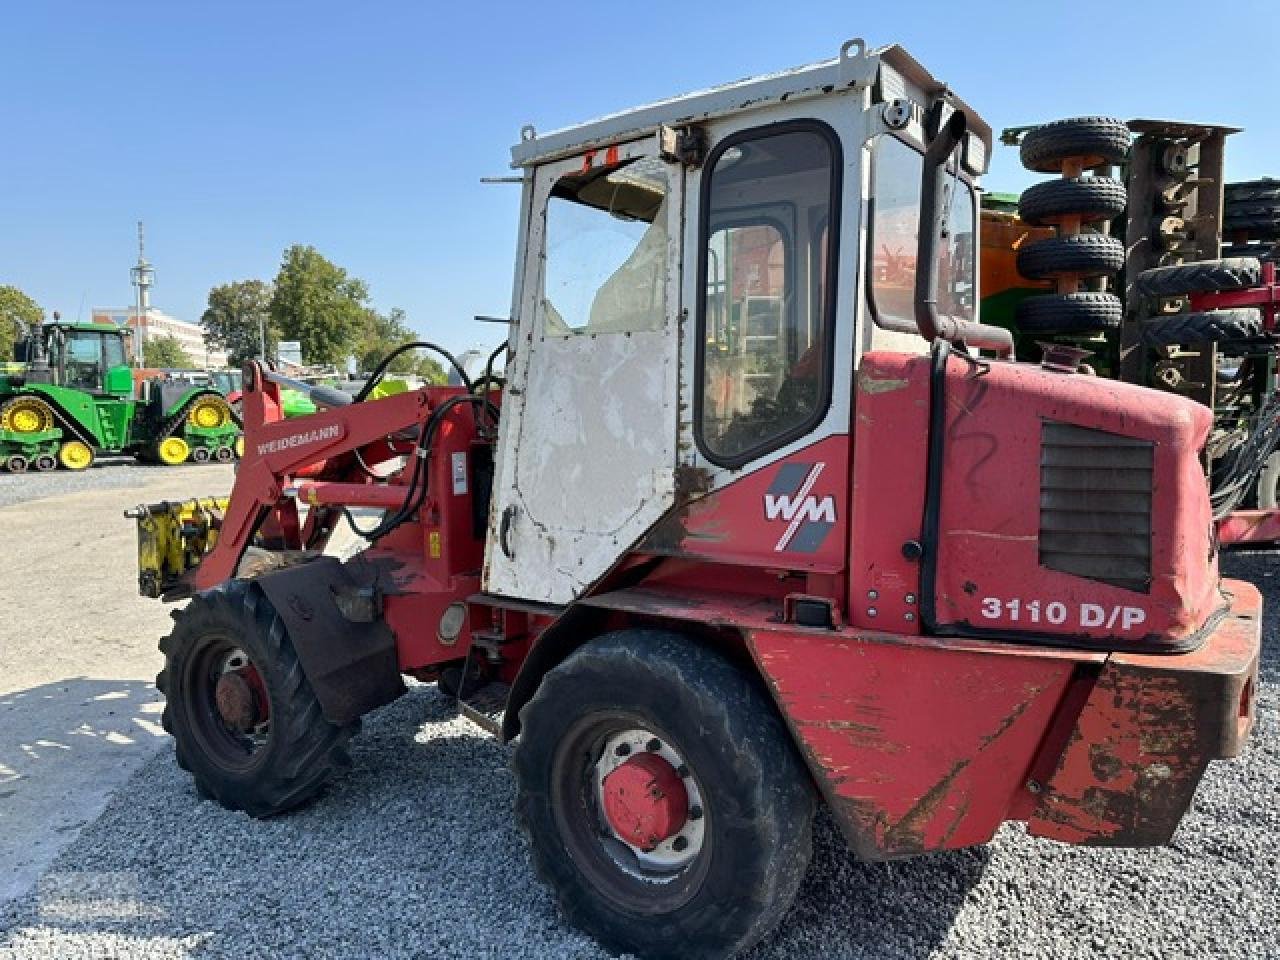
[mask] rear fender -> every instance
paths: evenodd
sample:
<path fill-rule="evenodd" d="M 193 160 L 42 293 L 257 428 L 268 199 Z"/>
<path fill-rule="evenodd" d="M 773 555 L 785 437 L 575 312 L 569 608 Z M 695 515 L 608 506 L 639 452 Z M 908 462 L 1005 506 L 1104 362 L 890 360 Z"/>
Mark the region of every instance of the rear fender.
<path fill-rule="evenodd" d="M 381 604 L 385 573 L 377 564 L 354 560 L 345 564 L 334 557 L 320 557 L 310 562 L 264 574 L 253 581 L 254 588 L 261 590 L 284 622 L 304 673 L 316 695 L 326 719 L 337 725 L 346 725 L 369 711 L 395 700 L 406 690 L 398 665 L 395 636 L 382 617 Z"/>

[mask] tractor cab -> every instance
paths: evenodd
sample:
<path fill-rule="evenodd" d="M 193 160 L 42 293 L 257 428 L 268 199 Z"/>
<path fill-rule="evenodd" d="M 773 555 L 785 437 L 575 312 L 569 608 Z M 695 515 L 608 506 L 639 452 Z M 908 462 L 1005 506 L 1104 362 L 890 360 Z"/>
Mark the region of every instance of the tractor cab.
<path fill-rule="evenodd" d="M 31 383 L 44 383 L 101 396 L 124 399 L 132 395 L 133 385 L 125 343 L 128 332 L 115 326 L 92 324 L 69 324 L 56 323 L 43 325 L 35 329 L 24 343 L 19 345 L 18 359 L 27 363 L 26 382 Z"/>

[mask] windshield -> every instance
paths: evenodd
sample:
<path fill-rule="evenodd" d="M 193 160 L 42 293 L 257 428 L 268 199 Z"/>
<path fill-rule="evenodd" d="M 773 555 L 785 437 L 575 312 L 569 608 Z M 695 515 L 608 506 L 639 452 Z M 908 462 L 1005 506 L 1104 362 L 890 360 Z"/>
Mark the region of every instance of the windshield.
<path fill-rule="evenodd" d="M 877 142 L 873 159 L 873 209 L 869 237 L 871 255 L 869 280 L 872 306 L 877 324 L 886 327 L 914 326 L 914 294 L 923 164 L 922 153 L 893 137 L 885 135 Z M 975 319 L 975 225 L 973 189 L 964 179 L 956 178 L 947 180 L 945 232 L 940 245 L 938 306 L 940 313 L 965 320 Z"/>
<path fill-rule="evenodd" d="M 599 170 L 562 177 L 554 187 L 547 206 L 543 303 L 545 334 L 553 336 L 651 331 L 660 329 L 663 323 L 667 244 L 667 170 L 657 158 L 641 158 Z"/>

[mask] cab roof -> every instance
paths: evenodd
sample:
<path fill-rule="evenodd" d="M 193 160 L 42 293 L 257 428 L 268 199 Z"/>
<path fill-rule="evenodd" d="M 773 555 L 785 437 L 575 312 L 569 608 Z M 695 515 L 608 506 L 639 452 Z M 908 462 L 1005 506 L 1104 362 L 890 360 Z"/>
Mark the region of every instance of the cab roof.
<path fill-rule="evenodd" d="M 835 59 L 734 82 L 638 107 L 545 134 L 537 134 L 532 125 L 523 128 L 521 142 L 512 147 L 512 168 L 524 168 L 654 132 L 661 127 L 692 123 L 785 101 L 877 84 L 884 90 L 884 101 L 903 95 L 903 80 L 914 85 L 930 100 L 941 94 L 954 107 L 965 111 L 971 131 L 982 139 L 987 157 L 991 150 L 991 129 L 981 117 L 934 77 L 899 44 L 869 50 L 862 39 L 847 40 Z"/>
<path fill-rule="evenodd" d="M 68 322 L 57 321 L 42 324 L 43 327 L 86 332 L 112 333 L 123 335 L 129 333 L 128 329 L 112 324 L 103 324 Z"/>

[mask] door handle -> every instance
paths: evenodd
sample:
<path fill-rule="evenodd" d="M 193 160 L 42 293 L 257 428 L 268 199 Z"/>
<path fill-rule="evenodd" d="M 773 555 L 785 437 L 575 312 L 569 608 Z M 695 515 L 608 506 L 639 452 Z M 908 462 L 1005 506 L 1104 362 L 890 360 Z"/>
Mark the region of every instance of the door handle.
<path fill-rule="evenodd" d="M 511 525 L 514 519 L 517 509 L 515 505 L 509 505 L 503 511 L 500 521 L 499 538 L 500 546 L 504 554 L 510 559 L 515 559 L 509 543 L 509 536 Z"/>

